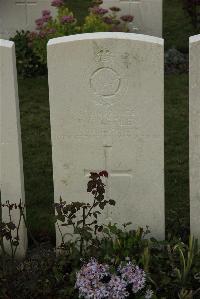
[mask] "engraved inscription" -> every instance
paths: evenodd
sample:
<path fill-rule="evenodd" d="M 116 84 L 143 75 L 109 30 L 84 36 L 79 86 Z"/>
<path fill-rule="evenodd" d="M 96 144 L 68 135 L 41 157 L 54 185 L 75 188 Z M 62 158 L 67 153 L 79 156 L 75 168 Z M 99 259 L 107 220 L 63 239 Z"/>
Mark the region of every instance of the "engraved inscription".
<path fill-rule="evenodd" d="M 23 5 L 30 5 L 35 4 L 38 2 L 35 0 L 17 0 L 14 2 L 18 5 L 22 4 Z"/>
<path fill-rule="evenodd" d="M 103 67 L 95 71 L 92 75 L 90 79 L 90 85 L 94 92 L 98 95 L 106 97 L 114 95 L 117 93 L 120 87 L 121 80 L 120 77 L 117 72 L 112 69 L 107 67 Z"/>
<path fill-rule="evenodd" d="M 110 61 L 111 61 L 112 57 L 112 55 L 111 51 L 107 48 L 99 46 L 94 40 L 93 44 L 94 50 L 94 58 L 96 62 L 100 63 L 104 63 Z"/>

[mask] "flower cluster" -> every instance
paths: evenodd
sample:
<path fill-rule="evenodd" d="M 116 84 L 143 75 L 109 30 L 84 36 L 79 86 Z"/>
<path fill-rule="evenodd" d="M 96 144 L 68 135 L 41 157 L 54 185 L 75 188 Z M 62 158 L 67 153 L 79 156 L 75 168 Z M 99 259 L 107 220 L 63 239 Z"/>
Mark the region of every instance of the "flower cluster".
<path fill-rule="evenodd" d="M 43 28 L 44 24 L 50 21 L 51 20 L 52 20 L 51 12 L 48 10 L 43 10 L 42 13 L 42 17 L 37 19 L 36 18 L 35 24 L 36 22 L 36 30 L 41 30 Z"/>
<path fill-rule="evenodd" d="M 90 10 L 93 14 L 101 16 L 109 12 L 108 11 L 108 10 L 101 7 L 96 6 L 90 9 Z"/>
<path fill-rule="evenodd" d="M 60 22 L 63 24 L 68 24 L 73 23 L 77 20 L 71 15 L 64 15 L 66 16 L 62 16 Z"/>
<path fill-rule="evenodd" d="M 121 20 L 125 22 L 132 22 L 134 18 L 132 15 L 123 15 L 122 17 L 121 15 Z"/>
<path fill-rule="evenodd" d="M 108 292 L 106 286 L 102 281 L 105 277 L 109 275 L 108 270 L 108 265 L 98 264 L 95 259 L 91 259 L 89 263 L 83 266 L 79 272 L 77 274 L 75 287 L 79 289 L 79 295 L 82 296 L 87 299 L 92 298 L 99 299 L 108 298 Z"/>
<path fill-rule="evenodd" d="M 64 5 L 64 1 L 62 0 L 53 0 L 51 4 L 52 6 L 56 7 L 60 7 Z"/>
<path fill-rule="evenodd" d="M 120 272 L 121 276 L 127 283 L 132 285 L 132 292 L 135 293 L 136 293 L 144 288 L 146 280 L 146 275 L 144 271 L 137 266 L 134 265 L 130 262 L 129 262 L 124 266 L 122 266 L 122 264 L 119 266 L 118 271 Z"/>
<path fill-rule="evenodd" d="M 121 9 L 119 7 L 113 6 L 114 7 L 110 7 L 109 9 L 114 12 L 119 12 Z"/>
<path fill-rule="evenodd" d="M 108 291 L 110 295 L 108 298 L 118 299 L 122 299 L 127 297 L 129 296 L 129 292 L 127 290 L 127 284 L 125 280 L 124 280 L 120 277 L 116 275 L 112 275 L 110 280 L 108 284 Z"/>
<path fill-rule="evenodd" d="M 42 18 L 44 22 L 44 23 L 49 21 L 52 20 L 51 11 L 49 10 L 43 10 L 42 13 Z"/>
<path fill-rule="evenodd" d="M 79 296 L 88 299 L 123 299 L 128 298 L 131 293 L 135 294 L 141 291 L 145 291 L 146 275 L 144 271 L 130 262 L 124 265 L 120 264 L 118 268 L 117 274 L 110 273 L 108 264 L 99 264 L 93 257 L 88 263 L 84 265 L 81 269 L 76 275 L 76 282 L 75 286 L 79 291 Z M 153 291 L 148 288 L 144 294 L 144 299 L 150 299 L 153 295 Z"/>
<path fill-rule="evenodd" d="M 108 31 L 118 31 L 129 32 L 128 22 L 129 23 L 131 23 L 134 19 L 135 18 L 131 15 L 122 15 L 121 18 L 118 14 L 121 10 L 120 8 L 116 6 L 112 6 L 108 9 L 102 8 L 104 7 L 98 6 L 100 5 L 102 1 L 100 0 L 99 4 L 98 1 L 94 1 L 92 6 L 90 9 L 90 13 L 101 21 L 108 26 Z"/>
<path fill-rule="evenodd" d="M 41 30 L 44 24 L 44 20 L 41 18 L 35 20 L 36 25 L 36 29 L 38 30 Z"/>

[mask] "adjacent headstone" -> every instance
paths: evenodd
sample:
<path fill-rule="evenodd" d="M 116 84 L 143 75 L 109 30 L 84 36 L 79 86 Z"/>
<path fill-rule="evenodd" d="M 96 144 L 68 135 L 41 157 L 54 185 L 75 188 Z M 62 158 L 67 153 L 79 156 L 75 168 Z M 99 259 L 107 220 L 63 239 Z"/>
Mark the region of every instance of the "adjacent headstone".
<path fill-rule="evenodd" d="M 189 87 L 189 142 L 190 148 L 189 152 L 190 170 L 190 217 L 191 233 L 200 239 L 200 182 L 200 120 L 200 54 L 200 34 L 195 36 L 190 37 L 190 60 Z"/>
<path fill-rule="evenodd" d="M 48 59 L 51 127 L 54 183 L 54 194 L 55 202 L 59 202 L 60 196 L 67 201 L 85 201 L 92 200 L 87 193 L 86 188 L 90 171 L 96 171 L 107 170 L 109 174 L 106 197 L 116 200 L 116 207 L 110 207 L 104 212 L 104 222 L 112 221 L 121 224 L 131 220 L 133 228 L 149 225 L 154 237 L 164 238 L 165 227 L 164 198 L 164 112 L 163 89 L 163 39 L 131 33 L 92 33 L 58 38 L 50 40 L 48 44 Z M 61 243 L 60 235 L 57 230 L 57 245 Z"/>
<path fill-rule="evenodd" d="M 22 152 L 21 144 L 20 121 L 19 106 L 16 73 L 15 48 L 13 42 L 2 40 L 0 40 L 0 142 L 0 181 L 1 203 L 5 205 L 8 200 L 11 203 L 20 204 L 20 199 L 23 205 L 25 204 L 23 171 Z M 23 219 L 21 219 L 21 223 L 19 227 L 19 237 L 20 243 L 17 249 L 16 254 L 17 257 L 23 257 L 25 254 L 27 246 L 27 237 L 25 225 Z M 18 227 L 20 216 L 19 218 L 20 213 L 19 209 L 13 209 L 11 212 L 11 219 Z M 2 220 L 6 222 L 6 223 L 10 221 L 8 210 L 7 208 L 2 208 Z M 4 245 L 7 252 L 10 252 L 10 243 L 5 241 Z M 16 235 L 16 229 L 13 234 Z"/>
<path fill-rule="evenodd" d="M 16 31 L 24 30 L 28 30 L 30 31 L 35 30 L 36 25 L 35 24 L 35 20 L 41 17 L 42 10 L 49 9 L 51 10 L 53 15 L 55 14 L 56 10 L 51 5 L 52 0 L 0 0 L 0 38 L 8 38 L 15 35 Z"/>
<path fill-rule="evenodd" d="M 119 7 L 121 10 L 118 16 L 130 14 L 134 16 L 134 21 L 129 27 L 132 32 L 135 32 L 154 36 L 158 37 L 162 37 L 162 0 L 104 0 L 101 7 L 108 8 L 115 6 Z M 135 28 L 139 29 L 136 32 Z"/>

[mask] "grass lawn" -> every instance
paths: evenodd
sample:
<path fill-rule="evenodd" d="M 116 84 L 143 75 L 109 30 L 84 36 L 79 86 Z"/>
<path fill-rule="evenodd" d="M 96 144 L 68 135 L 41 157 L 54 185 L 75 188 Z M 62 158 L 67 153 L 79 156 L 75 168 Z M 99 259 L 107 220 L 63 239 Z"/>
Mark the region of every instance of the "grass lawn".
<path fill-rule="evenodd" d="M 53 192 L 52 169 L 51 152 L 50 129 L 49 111 L 47 78 L 34 78 L 30 79 L 19 79 L 19 87 L 23 151 L 26 196 L 27 208 L 27 214 L 28 222 L 33 233 L 36 238 L 41 240 L 48 235 L 54 242 L 54 227 L 50 215 L 54 213 L 52 208 L 53 200 Z M 188 74 L 182 74 L 180 75 L 165 75 L 165 178 L 167 227 L 172 229 L 172 224 L 179 228 L 178 219 L 186 225 L 189 225 L 189 189 L 188 166 Z M 188 49 L 188 36 L 196 33 L 191 24 L 187 13 L 182 9 L 181 0 L 173 0 L 173 5 L 171 0 L 164 0 L 164 34 L 166 49 L 174 46 L 185 51 Z M 75 7 L 75 15 L 81 14 L 81 19 L 86 14 L 89 0 L 67 0 L 71 9 Z"/>
<path fill-rule="evenodd" d="M 183 9 L 183 4 L 182 4 L 184 0 L 163 0 L 163 34 L 165 41 L 165 48 L 168 49 L 174 47 L 181 51 L 185 52 L 188 51 L 189 41 L 189 36 L 199 33 L 194 28 L 192 25 L 191 20 L 186 10 Z"/>

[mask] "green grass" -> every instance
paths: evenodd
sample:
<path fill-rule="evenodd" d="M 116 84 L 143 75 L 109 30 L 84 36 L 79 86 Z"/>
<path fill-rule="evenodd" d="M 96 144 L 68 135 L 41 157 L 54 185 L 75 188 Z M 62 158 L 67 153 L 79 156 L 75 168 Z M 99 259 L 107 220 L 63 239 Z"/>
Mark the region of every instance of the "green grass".
<path fill-rule="evenodd" d="M 177 222 L 179 218 L 187 227 L 189 223 L 189 167 L 188 162 L 189 150 L 188 137 L 189 139 L 188 130 L 188 75 L 186 74 L 177 75 L 169 75 L 165 77 L 165 184 L 166 206 L 167 223 L 168 227 L 175 221 L 178 228 Z M 172 211 L 176 212 L 178 217 L 173 218 L 175 216 Z"/>
<path fill-rule="evenodd" d="M 35 78 L 31 79 L 23 79 L 19 80 L 19 95 L 20 99 L 21 121 L 22 139 L 23 149 L 24 169 L 25 185 L 27 209 L 27 218 L 30 225 L 30 228 L 33 232 L 36 238 L 44 236 L 50 232 L 51 237 L 53 238 L 53 234 L 54 228 L 51 223 L 49 215 L 53 212 L 53 191 L 52 168 L 51 151 L 50 128 L 48 92 L 48 86 L 46 78 Z"/>
<path fill-rule="evenodd" d="M 54 240 L 54 226 L 52 225 L 50 215 L 54 213 L 52 208 L 53 200 L 52 162 L 51 157 L 50 123 L 49 118 L 48 87 L 47 78 L 34 78 L 32 79 L 19 79 L 19 88 L 23 150 L 25 182 L 28 221 L 31 229 L 35 237 L 39 239 L 48 235 Z M 186 226 L 189 224 L 189 194 L 188 161 L 188 74 L 181 75 L 167 75 L 165 78 L 165 177 L 167 226 L 169 229 L 172 223 L 176 223 L 178 218 L 173 212 L 174 210 Z M 190 18 L 182 8 L 181 0 L 164 0 L 164 35 L 166 49 L 174 46 L 181 50 L 188 51 L 188 36 L 196 33 L 190 22 Z M 90 0 L 67 0 L 69 7 L 75 11 L 75 16 L 80 16 L 82 20 L 87 13 L 88 4 Z"/>
<path fill-rule="evenodd" d="M 163 34 L 165 41 L 165 45 L 166 49 L 168 49 L 174 47 L 181 51 L 186 52 L 188 51 L 189 36 L 193 35 L 198 33 L 198 31 L 194 29 L 190 18 L 186 10 L 183 9 L 183 1 L 185 0 L 163 0 Z"/>

